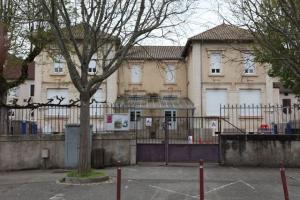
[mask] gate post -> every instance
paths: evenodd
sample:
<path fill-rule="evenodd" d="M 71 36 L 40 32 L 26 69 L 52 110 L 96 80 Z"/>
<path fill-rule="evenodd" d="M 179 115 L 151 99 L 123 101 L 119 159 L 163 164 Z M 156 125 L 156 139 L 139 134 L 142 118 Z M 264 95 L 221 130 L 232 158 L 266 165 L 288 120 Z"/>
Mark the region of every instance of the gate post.
<path fill-rule="evenodd" d="M 117 169 L 117 189 L 116 187 L 117 192 L 115 193 L 117 193 L 116 198 L 117 200 L 121 200 L 121 170 L 120 165 Z"/>
<path fill-rule="evenodd" d="M 169 154 L 168 150 L 169 140 L 168 125 L 169 125 L 167 120 L 166 119 L 165 126 L 165 165 L 168 165 L 168 160 L 169 160 L 168 158 Z"/>
<path fill-rule="evenodd" d="M 199 173 L 199 194 L 200 200 L 204 200 L 204 168 L 203 170 L 204 165 L 204 161 L 202 160 L 200 160 Z"/>
<path fill-rule="evenodd" d="M 280 163 L 280 171 L 281 175 L 282 183 L 284 194 L 284 198 L 285 200 L 289 200 L 289 196 L 287 184 L 285 172 L 285 169 L 283 163 Z"/>

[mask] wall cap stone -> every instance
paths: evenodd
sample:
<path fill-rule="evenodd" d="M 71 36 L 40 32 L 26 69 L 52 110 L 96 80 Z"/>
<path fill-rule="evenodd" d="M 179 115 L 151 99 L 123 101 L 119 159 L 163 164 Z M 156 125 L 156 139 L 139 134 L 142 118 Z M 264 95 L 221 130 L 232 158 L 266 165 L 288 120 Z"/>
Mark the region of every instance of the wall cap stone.
<path fill-rule="evenodd" d="M 300 134 L 262 134 L 246 134 L 248 135 L 242 134 L 221 134 L 220 136 L 223 141 L 223 139 L 230 140 L 266 140 L 287 141 L 300 141 Z"/>

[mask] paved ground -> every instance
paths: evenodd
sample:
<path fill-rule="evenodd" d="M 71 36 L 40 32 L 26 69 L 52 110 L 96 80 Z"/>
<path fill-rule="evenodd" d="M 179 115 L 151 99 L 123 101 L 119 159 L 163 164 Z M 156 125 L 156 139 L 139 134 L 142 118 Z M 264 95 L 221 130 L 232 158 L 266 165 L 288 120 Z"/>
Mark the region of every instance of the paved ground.
<path fill-rule="evenodd" d="M 64 176 L 66 174 L 49 171 L 33 170 L 35 171 L 24 171 L 0 173 L 0 199 L 3 200 L 115 200 L 115 183 L 114 179 L 106 183 L 96 184 L 92 185 L 76 186 L 57 184 L 56 180 Z M 148 166 L 123 167 L 123 172 L 122 193 L 122 200 L 189 200 L 198 199 L 198 166 Z M 221 167 L 211 164 L 207 164 L 205 170 L 205 178 L 206 182 L 205 187 L 206 192 L 205 196 L 207 200 L 235 200 L 239 199 L 248 200 L 283 200 L 283 195 L 280 176 L 278 169 L 260 168 L 243 168 Z M 287 174 L 291 200 L 296 200 L 300 199 L 300 169 L 287 169 Z M 116 173 L 116 168 L 109 168 L 104 170 L 110 175 L 114 177 Z"/>

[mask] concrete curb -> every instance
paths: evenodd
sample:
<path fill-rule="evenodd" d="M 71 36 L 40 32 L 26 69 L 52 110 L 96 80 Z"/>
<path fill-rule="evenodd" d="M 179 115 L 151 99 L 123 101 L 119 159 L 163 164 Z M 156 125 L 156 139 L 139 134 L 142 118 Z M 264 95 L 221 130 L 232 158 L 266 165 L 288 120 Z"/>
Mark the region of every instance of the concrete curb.
<path fill-rule="evenodd" d="M 104 182 L 109 180 L 109 176 L 101 176 L 103 177 L 89 178 L 82 178 L 72 177 L 68 177 L 62 178 L 64 179 L 59 182 L 70 184 L 84 184 L 95 183 L 99 183 Z"/>

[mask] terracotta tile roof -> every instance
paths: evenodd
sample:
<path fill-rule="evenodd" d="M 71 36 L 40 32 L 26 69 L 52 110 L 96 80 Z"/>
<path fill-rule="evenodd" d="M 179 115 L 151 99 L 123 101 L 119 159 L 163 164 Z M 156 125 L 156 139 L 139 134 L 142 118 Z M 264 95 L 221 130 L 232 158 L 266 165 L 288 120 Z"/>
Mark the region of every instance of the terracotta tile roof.
<path fill-rule="evenodd" d="M 71 26 L 71 30 L 73 35 L 75 39 L 84 39 L 84 27 L 82 23 L 78 24 L 77 24 L 73 26 Z M 110 36 L 109 34 L 105 33 L 99 33 L 99 36 L 101 36 L 106 39 L 111 40 L 115 40 L 113 41 L 119 42 L 119 39 L 118 38 L 114 36 Z M 63 35 L 67 37 L 69 36 L 69 32 L 68 32 L 67 28 L 63 28 L 62 31 Z"/>
<path fill-rule="evenodd" d="M 222 24 L 217 26 L 213 28 L 194 36 L 188 39 L 190 40 L 219 41 L 253 41 L 253 37 L 248 30 L 232 25 L 229 25 L 224 23 Z"/>
<path fill-rule="evenodd" d="M 21 74 L 21 59 L 11 56 L 9 56 L 8 61 L 5 66 L 4 69 L 3 73 L 5 78 L 8 80 L 16 80 Z M 32 63 L 28 66 L 28 75 L 27 80 L 34 80 L 35 78 L 35 65 L 36 64 Z"/>
<path fill-rule="evenodd" d="M 175 60 L 179 59 L 183 59 L 183 57 L 181 55 L 184 48 L 183 46 L 135 46 L 131 48 L 127 55 L 127 59 L 135 59 L 133 60 L 146 59 L 150 60 L 152 59 L 171 60 L 175 59 Z"/>

